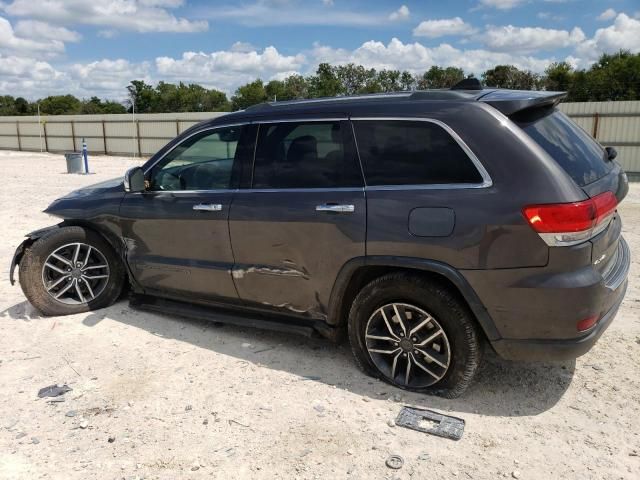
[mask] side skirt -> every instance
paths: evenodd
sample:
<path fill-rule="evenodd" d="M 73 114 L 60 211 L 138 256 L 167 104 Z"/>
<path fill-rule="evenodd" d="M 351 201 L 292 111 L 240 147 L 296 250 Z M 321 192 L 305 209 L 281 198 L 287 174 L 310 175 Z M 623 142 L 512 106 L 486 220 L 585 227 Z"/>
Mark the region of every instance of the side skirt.
<path fill-rule="evenodd" d="M 216 322 L 266 330 L 285 332 L 311 337 L 316 333 L 336 343 L 341 338 L 339 330 L 323 322 L 314 320 L 300 320 L 289 317 L 283 317 L 263 315 L 259 315 L 253 312 L 246 312 L 209 307 L 147 295 L 133 293 L 130 297 L 130 307 L 137 309 L 200 320 Z"/>

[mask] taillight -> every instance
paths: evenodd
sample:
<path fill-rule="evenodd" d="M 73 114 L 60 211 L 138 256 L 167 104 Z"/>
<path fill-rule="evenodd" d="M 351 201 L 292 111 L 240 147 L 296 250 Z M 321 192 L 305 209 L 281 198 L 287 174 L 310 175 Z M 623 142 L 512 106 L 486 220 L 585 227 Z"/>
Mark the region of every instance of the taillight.
<path fill-rule="evenodd" d="M 586 241 L 599 233 L 606 228 L 617 207 L 617 200 L 614 194 L 608 191 L 581 202 L 533 205 L 523 208 L 523 214 L 532 227 L 549 246 L 563 246 L 574 245 Z"/>

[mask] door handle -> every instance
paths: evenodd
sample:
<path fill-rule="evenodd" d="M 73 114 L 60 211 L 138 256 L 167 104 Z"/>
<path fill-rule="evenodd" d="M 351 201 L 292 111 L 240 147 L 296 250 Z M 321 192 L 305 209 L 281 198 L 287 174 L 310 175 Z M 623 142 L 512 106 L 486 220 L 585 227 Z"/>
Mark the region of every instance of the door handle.
<path fill-rule="evenodd" d="M 343 213 L 351 213 L 355 211 L 355 206 L 351 204 L 324 204 L 315 206 L 316 211 L 334 212 Z"/>
<path fill-rule="evenodd" d="M 222 209 L 222 205 L 220 204 L 197 204 L 192 206 L 193 210 L 202 211 L 221 211 Z"/>

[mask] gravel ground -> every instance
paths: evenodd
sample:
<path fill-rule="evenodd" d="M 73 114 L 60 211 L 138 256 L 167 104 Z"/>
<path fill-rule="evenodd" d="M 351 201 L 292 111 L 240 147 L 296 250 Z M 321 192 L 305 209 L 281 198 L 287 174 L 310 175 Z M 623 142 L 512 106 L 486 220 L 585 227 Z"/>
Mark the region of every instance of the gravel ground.
<path fill-rule="evenodd" d="M 41 212 L 53 199 L 75 188 L 120 175 L 139 160 L 111 157 L 91 157 L 95 176 L 65 175 L 64 159 L 59 155 L 0 152 L 5 184 L 1 191 L 0 298 L 0 477 L 10 479 L 61 478 L 97 479 L 254 478 L 459 478 L 492 479 L 499 477 L 530 479 L 553 478 L 607 479 L 640 478 L 640 300 L 637 257 L 633 259 L 629 290 L 617 318 L 592 351 L 575 361 L 557 364 L 526 364 L 505 362 L 488 353 L 475 383 L 461 399 L 448 400 L 403 392 L 362 375 L 353 364 L 347 345 L 334 346 L 325 341 L 186 320 L 130 310 L 126 300 L 102 311 L 65 317 L 41 318 L 25 300 L 18 286 L 11 287 L 7 279 L 11 255 L 25 233 L 56 222 Z M 392 421 L 403 404 L 433 408 L 466 419 L 464 438 L 456 442 L 397 427 Z M 640 185 L 635 184 L 621 207 L 625 235 L 633 252 L 640 251 Z M 66 383 L 73 388 L 60 404 L 36 398 L 40 387 Z M 398 471 L 384 465 L 390 454 L 402 455 L 405 465 Z"/>

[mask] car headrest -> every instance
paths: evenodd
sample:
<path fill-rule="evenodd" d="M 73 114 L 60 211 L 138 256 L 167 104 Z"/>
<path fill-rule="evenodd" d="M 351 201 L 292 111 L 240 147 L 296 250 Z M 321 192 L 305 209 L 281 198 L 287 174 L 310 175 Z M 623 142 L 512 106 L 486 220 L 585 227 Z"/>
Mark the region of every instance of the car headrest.
<path fill-rule="evenodd" d="M 293 140 L 290 145 L 287 154 L 287 163 L 298 163 L 303 160 L 308 161 L 316 161 L 318 156 L 317 147 L 317 141 L 315 137 L 308 135 L 298 137 Z"/>

